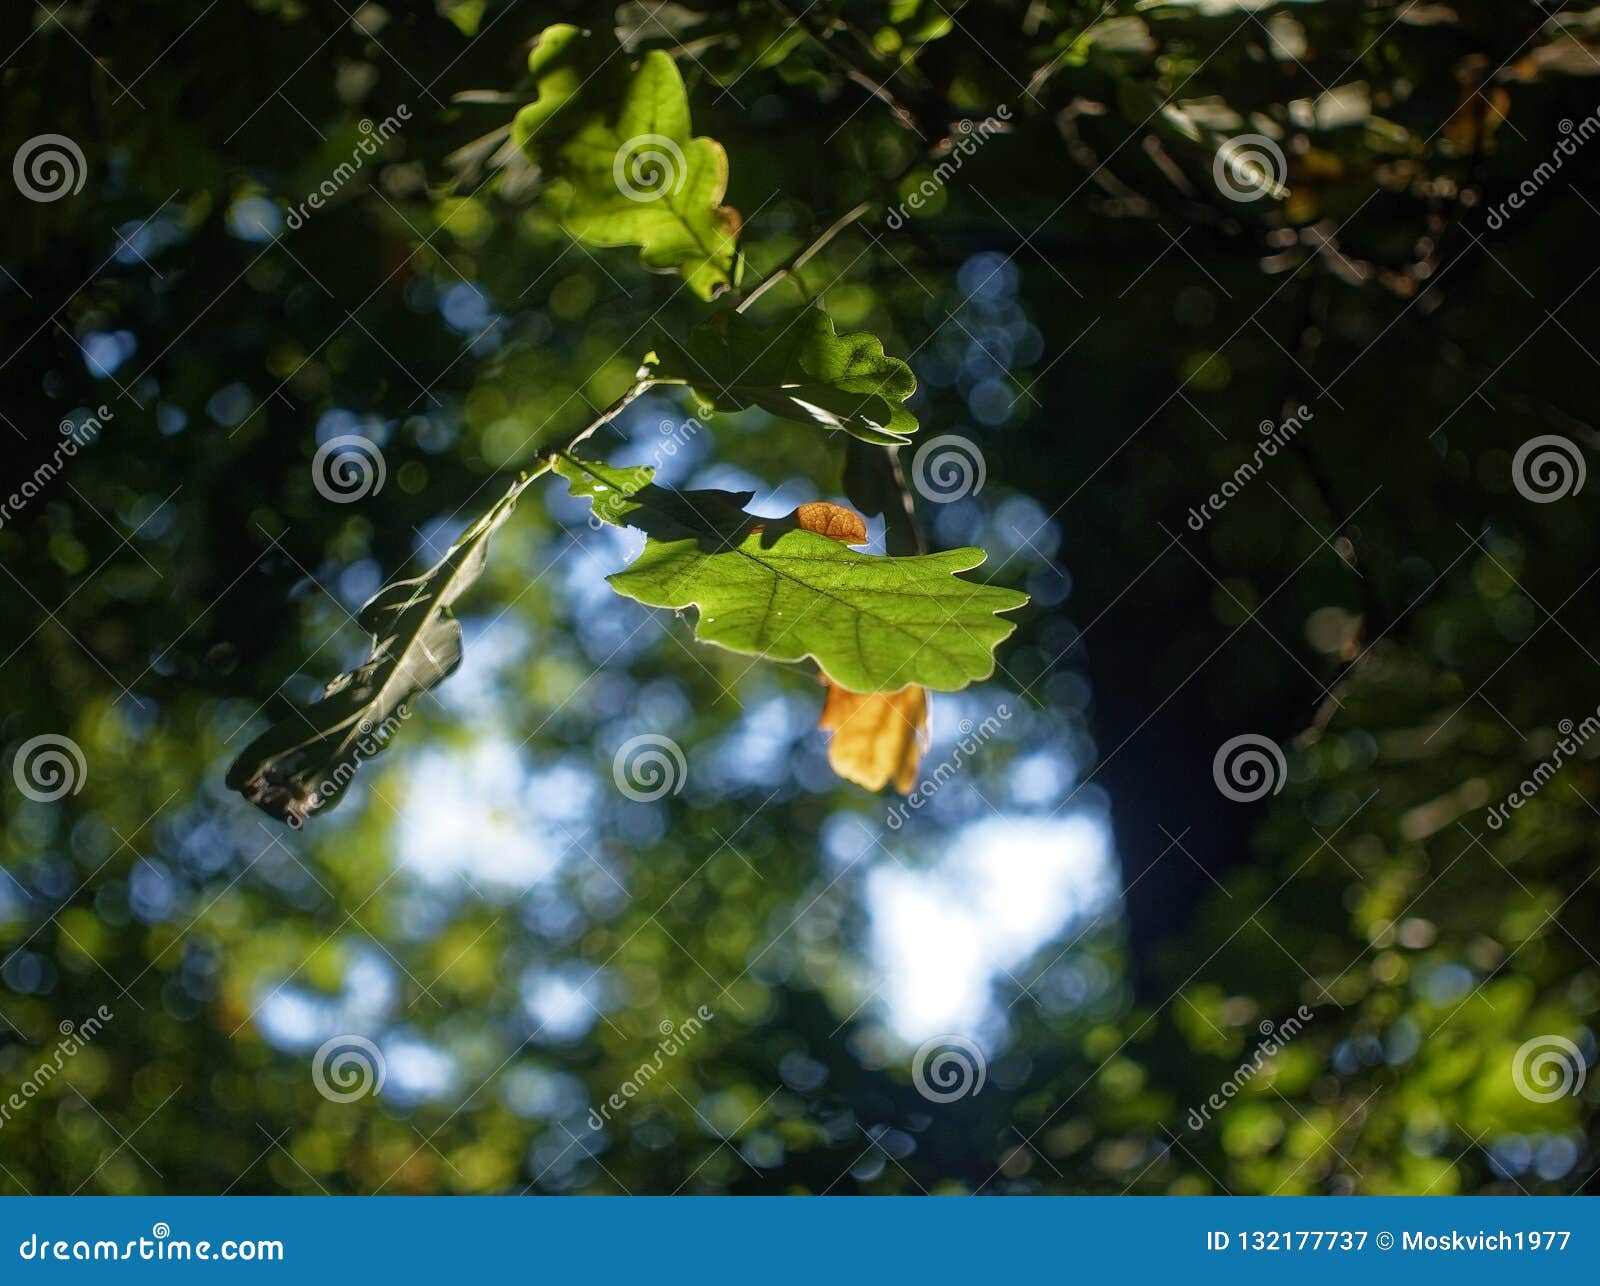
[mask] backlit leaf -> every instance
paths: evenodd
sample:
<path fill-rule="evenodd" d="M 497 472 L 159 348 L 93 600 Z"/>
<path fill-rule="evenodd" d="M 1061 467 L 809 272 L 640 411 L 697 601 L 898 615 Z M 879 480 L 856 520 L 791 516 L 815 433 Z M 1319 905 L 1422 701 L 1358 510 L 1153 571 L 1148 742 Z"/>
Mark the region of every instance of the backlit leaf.
<path fill-rule="evenodd" d="M 782 418 L 844 432 L 876 445 L 899 445 L 918 427 L 915 417 L 903 404 L 915 389 L 915 378 L 907 363 L 886 355 L 878 338 L 866 332 L 836 334 L 831 319 L 821 309 L 809 308 L 781 325 L 765 330 L 737 312 L 723 313 L 695 330 L 684 345 L 665 338 L 657 345 L 656 379 L 687 382 L 711 406 L 731 411 L 759 407 Z"/>
<path fill-rule="evenodd" d="M 575 494 L 593 497 L 597 516 L 615 524 L 639 527 L 649 536 L 642 554 L 626 569 L 608 578 L 620 593 L 653 607 L 699 609 L 696 638 L 737 652 L 790 662 L 813 658 L 836 684 L 855 692 L 893 691 L 913 683 L 944 691 L 957 690 L 994 672 L 993 650 L 1015 627 L 995 614 L 1020 608 L 1028 599 L 1017 591 L 963 581 L 956 574 L 982 564 L 986 554 L 976 547 L 904 558 L 871 557 L 800 526 L 797 516 L 771 521 L 739 512 L 749 495 L 710 491 L 673 492 L 653 485 L 648 468 L 618 469 L 563 457 L 555 465 Z"/>
<path fill-rule="evenodd" d="M 529 57 L 539 96 L 519 112 L 513 124 L 513 141 L 543 169 L 564 227 L 574 237 L 602 246 L 637 245 L 644 265 L 658 271 L 680 271 L 695 294 L 708 299 L 733 283 L 737 258 L 738 212 L 723 203 L 728 179 L 727 155 L 717 141 L 692 135 L 686 88 L 674 60 L 662 50 L 650 50 L 633 67 L 619 46 L 560 23 L 543 31 Z"/>
<path fill-rule="evenodd" d="M 452 606 L 478 577 L 486 563 L 488 538 L 509 515 L 519 490 L 515 487 L 469 529 L 435 565 L 418 577 L 390 582 L 362 607 L 357 620 L 371 635 L 370 655 L 362 664 L 333 678 L 315 704 L 291 714 L 256 737 L 231 765 L 225 783 L 272 816 L 298 828 L 311 814 L 337 804 L 361 763 L 386 747 L 394 732 L 410 715 L 410 699 L 438 685 L 456 669 L 462 657 L 462 632 Z"/>
<path fill-rule="evenodd" d="M 911 684 L 897 692 L 858 694 L 840 687 L 823 675 L 828 694 L 817 726 L 830 734 L 828 753 L 830 767 L 842 778 L 876 792 L 892 780 L 898 792 L 907 793 L 915 783 L 917 769 L 928 737 L 930 713 L 927 689 Z M 868 534 L 863 518 L 846 507 L 825 501 L 799 505 L 794 514 L 799 527 L 847 545 L 865 543 Z"/>

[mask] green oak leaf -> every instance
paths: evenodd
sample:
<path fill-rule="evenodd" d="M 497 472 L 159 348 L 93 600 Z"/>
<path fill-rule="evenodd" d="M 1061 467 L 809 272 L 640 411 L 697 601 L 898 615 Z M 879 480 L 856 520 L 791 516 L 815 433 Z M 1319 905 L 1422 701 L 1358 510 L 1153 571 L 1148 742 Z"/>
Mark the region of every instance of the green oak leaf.
<path fill-rule="evenodd" d="M 543 31 L 528 60 L 539 95 L 514 118 L 512 139 L 544 172 L 565 229 L 576 238 L 601 246 L 637 245 L 642 263 L 656 271 L 679 271 L 696 295 L 707 300 L 735 282 L 739 212 L 723 203 L 728 179 L 727 155 L 716 140 L 693 136 L 686 89 L 674 59 L 662 50 L 648 51 L 632 69 L 620 48 L 561 23 Z"/>
<path fill-rule="evenodd" d="M 297 828 L 313 813 L 336 805 L 361 763 L 386 747 L 398 727 L 410 716 L 409 700 L 445 680 L 462 659 L 462 632 L 452 606 L 484 569 L 489 537 L 510 514 L 520 488 L 515 487 L 469 529 L 435 565 L 418 577 L 390 582 L 365 604 L 356 619 L 371 635 L 370 654 L 364 663 L 333 678 L 315 703 L 272 725 L 250 743 L 230 766 L 225 783 L 270 815 Z"/>
<path fill-rule="evenodd" d="M 699 609 L 695 638 L 737 652 L 789 663 L 812 657 L 833 682 L 855 692 L 894 691 L 914 682 L 939 691 L 956 691 L 993 673 L 995 648 L 1015 627 L 996 615 L 1025 605 L 1026 594 L 962 580 L 955 574 L 981 565 L 986 554 L 976 547 L 908 557 L 872 557 L 786 520 L 765 520 L 741 511 L 749 494 L 706 491 L 675 492 L 653 485 L 649 467 L 615 468 L 562 456 L 554 465 L 574 494 L 592 498 L 598 517 L 613 524 L 639 527 L 648 534 L 644 550 L 630 566 L 608 579 L 617 591 L 651 607 Z"/>
<path fill-rule="evenodd" d="M 616 526 L 634 526 L 657 539 L 667 541 L 687 539 L 705 541 L 713 548 L 729 548 L 765 522 L 743 509 L 753 498 L 753 493 L 704 490 L 678 491 L 654 486 L 651 466 L 611 467 L 562 454 L 554 461 L 554 470 L 568 482 L 570 495 L 590 498 L 595 517 Z"/>
<path fill-rule="evenodd" d="M 916 418 L 903 404 L 915 389 L 915 377 L 907 363 L 886 355 L 878 338 L 866 332 L 836 334 L 831 319 L 820 308 L 808 308 L 786 323 L 767 331 L 736 312 L 724 313 L 694 330 L 684 345 L 665 337 L 658 345 L 654 379 L 682 380 L 715 408 L 740 410 L 758 406 L 782 418 L 845 432 L 874 445 L 901 445 L 919 427 Z"/>

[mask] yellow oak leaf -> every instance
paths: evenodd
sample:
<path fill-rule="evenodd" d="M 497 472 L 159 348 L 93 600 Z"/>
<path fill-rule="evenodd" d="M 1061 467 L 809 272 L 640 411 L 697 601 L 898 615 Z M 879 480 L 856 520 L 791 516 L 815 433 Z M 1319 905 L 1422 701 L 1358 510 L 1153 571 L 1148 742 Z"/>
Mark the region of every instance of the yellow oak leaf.
<path fill-rule="evenodd" d="M 929 704 L 926 689 L 912 684 L 894 693 L 857 694 L 830 683 L 818 728 L 831 733 L 828 755 L 830 766 L 841 777 L 875 792 L 891 781 L 898 792 L 907 794 L 915 785 L 920 760 L 929 733 Z"/>

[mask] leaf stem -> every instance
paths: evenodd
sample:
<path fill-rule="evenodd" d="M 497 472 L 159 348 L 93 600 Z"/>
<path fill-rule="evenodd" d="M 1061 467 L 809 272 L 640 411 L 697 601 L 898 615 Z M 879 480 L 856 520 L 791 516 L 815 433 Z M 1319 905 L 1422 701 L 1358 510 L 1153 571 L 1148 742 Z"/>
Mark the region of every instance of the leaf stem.
<path fill-rule="evenodd" d="M 887 106 L 900 125 L 926 140 L 926 135 L 913 108 L 901 101 L 887 85 L 900 68 L 892 69 L 887 77 L 876 76 L 842 53 L 833 42 L 834 29 L 809 19 L 810 5 L 798 15 L 783 0 L 774 0 L 774 6 L 791 24 L 804 30 L 831 61 L 841 69 L 845 76 Z"/>
<path fill-rule="evenodd" d="M 512 488 L 512 497 L 518 497 L 535 481 L 551 469 L 557 457 L 565 455 L 608 423 L 637 398 L 657 383 L 655 379 L 641 378 L 586 426 L 566 438 L 539 451 L 529 469 L 522 474 Z"/>

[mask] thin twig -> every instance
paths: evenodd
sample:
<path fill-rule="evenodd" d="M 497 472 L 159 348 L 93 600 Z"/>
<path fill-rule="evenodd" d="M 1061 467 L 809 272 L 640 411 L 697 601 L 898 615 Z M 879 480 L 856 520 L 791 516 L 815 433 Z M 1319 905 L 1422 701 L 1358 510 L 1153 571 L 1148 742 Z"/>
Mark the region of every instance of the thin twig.
<path fill-rule="evenodd" d="M 538 452 L 530 468 L 522 473 L 512 490 L 512 496 L 518 497 L 535 481 L 551 469 L 557 457 L 569 452 L 612 420 L 634 400 L 654 385 L 655 381 L 645 379 L 639 381 L 583 428 L 570 436 Z"/>
<path fill-rule="evenodd" d="M 848 78 L 884 103 L 893 112 L 900 124 L 925 140 L 927 136 L 919 123 L 916 113 L 899 99 L 888 87 L 887 78 L 880 80 L 840 52 L 832 41 L 832 32 L 805 20 L 806 14 L 795 14 L 790 7 L 779 0 L 775 0 L 774 7 L 795 26 L 799 27 L 812 37 L 828 58 L 840 68 Z"/>
<path fill-rule="evenodd" d="M 869 200 L 860 202 L 840 216 L 810 243 L 788 260 L 773 269 L 739 304 L 735 311 L 743 314 L 782 277 L 793 276 L 836 237 L 870 210 L 875 202 Z"/>

